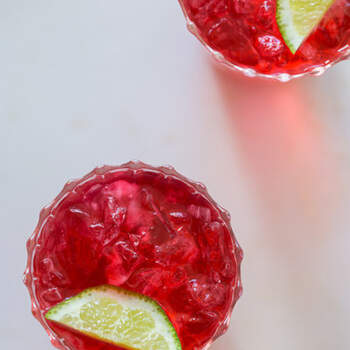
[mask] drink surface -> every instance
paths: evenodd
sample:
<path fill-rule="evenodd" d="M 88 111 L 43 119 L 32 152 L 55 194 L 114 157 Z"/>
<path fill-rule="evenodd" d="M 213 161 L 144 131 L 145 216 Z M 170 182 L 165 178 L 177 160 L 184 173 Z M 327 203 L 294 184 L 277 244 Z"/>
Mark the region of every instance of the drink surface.
<path fill-rule="evenodd" d="M 295 54 L 290 51 L 283 39 L 276 21 L 276 0 L 179 0 L 190 23 L 190 28 L 200 39 L 207 46 L 214 52 L 216 56 L 221 55 L 229 66 L 244 70 L 248 75 L 256 73 L 266 76 L 275 76 L 280 79 L 288 80 L 287 75 L 301 75 L 307 73 L 319 73 L 333 63 L 346 57 L 349 51 L 348 46 L 350 42 L 350 0 L 336 0 L 324 16 L 320 23 L 301 45 Z"/>
<path fill-rule="evenodd" d="M 240 273 L 241 250 L 233 235 L 227 214 L 218 207 L 202 186 L 192 183 L 169 168 L 153 168 L 140 163 L 130 163 L 118 168 L 106 167 L 95 170 L 82 179 L 67 185 L 51 206 L 42 212 L 38 226 L 28 244 L 28 264 L 25 280 L 31 294 L 34 314 L 48 331 L 54 344 L 61 349 L 80 350 L 111 350 L 117 347 L 77 333 L 45 320 L 44 315 L 51 307 L 89 287 L 105 284 L 119 286 L 148 296 L 156 300 L 166 312 L 176 329 L 184 350 L 202 349 L 227 330 L 232 309 L 241 292 Z"/>

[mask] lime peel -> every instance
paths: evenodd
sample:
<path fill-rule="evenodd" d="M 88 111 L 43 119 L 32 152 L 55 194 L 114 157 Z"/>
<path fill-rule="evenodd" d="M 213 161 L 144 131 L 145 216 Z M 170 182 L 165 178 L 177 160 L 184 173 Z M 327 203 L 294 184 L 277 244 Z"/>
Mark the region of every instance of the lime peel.
<path fill-rule="evenodd" d="M 294 55 L 295 53 L 302 43 L 311 33 L 316 27 L 322 19 L 329 8 L 333 4 L 334 0 L 277 0 L 276 20 L 281 34 L 286 44 Z"/>
<path fill-rule="evenodd" d="M 181 344 L 177 334 L 171 322 L 166 314 L 157 302 L 143 295 L 116 287 L 108 285 L 104 285 L 87 289 L 75 296 L 64 301 L 50 309 L 45 315 L 46 319 L 56 322 L 92 337 L 127 349 L 140 350 L 182 350 Z"/>

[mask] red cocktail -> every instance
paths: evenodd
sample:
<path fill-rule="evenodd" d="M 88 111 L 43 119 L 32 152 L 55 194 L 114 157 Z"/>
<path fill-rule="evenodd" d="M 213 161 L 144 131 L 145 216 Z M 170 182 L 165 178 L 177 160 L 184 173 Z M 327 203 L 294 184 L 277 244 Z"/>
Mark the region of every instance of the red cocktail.
<path fill-rule="evenodd" d="M 143 294 L 157 301 L 167 313 L 177 332 L 184 350 L 195 350 L 204 349 L 216 338 L 226 331 L 233 306 L 241 294 L 240 267 L 242 252 L 232 232 L 228 214 L 216 205 L 202 185 L 191 182 L 170 168 L 156 168 L 140 163 L 129 163 L 119 167 L 100 167 L 78 181 L 68 183 L 52 204 L 42 211 L 38 225 L 28 244 L 28 265 L 25 276 L 25 281 L 31 294 L 33 313 L 47 330 L 54 345 L 61 349 L 80 350 L 113 350 L 114 346 L 62 327 L 45 319 L 44 315 L 53 306 L 90 287 L 106 284 L 118 286 Z"/>
<path fill-rule="evenodd" d="M 350 35 L 350 0 L 323 0 L 311 2 L 300 0 L 259 0 L 179 0 L 182 6 L 188 21 L 189 28 L 214 55 L 217 59 L 229 67 L 242 71 L 249 76 L 263 76 L 286 81 L 292 78 L 308 73 L 319 74 L 334 63 L 347 57 L 349 53 Z M 310 16 L 305 11 L 305 3 L 309 6 Z M 315 10 L 312 5 L 317 3 L 320 8 Z M 313 15 L 320 18 L 311 19 Z M 296 7 L 290 10 L 290 6 Z M 295 17 L 291 19 L 293 13 Z"/>

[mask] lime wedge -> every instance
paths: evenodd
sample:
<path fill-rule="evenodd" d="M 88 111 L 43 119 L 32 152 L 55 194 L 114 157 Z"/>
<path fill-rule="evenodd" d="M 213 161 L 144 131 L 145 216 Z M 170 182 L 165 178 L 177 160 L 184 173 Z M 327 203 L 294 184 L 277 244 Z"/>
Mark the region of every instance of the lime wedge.
<path fill-rule="evenodd" d="M 277 0 L 277 8 L 276 17 L 278 26 L 284 40 L 290 51 L 294 54 L 304 40 L 320 22 L 326 12 L 334 1 L 335 0 Z"/>
<path fill-rule="evenodd" d="M 127 349 L 140 350 L 181 350 L 181 344 L 174 328 L 166 314 L 156 302 L 145 296 L 116 287 L 105 285 L 88 289 L 73 297 L 64 301 L 50 309 L 46 314 L 46 318 L 85 334 L 92 337 Z"/>

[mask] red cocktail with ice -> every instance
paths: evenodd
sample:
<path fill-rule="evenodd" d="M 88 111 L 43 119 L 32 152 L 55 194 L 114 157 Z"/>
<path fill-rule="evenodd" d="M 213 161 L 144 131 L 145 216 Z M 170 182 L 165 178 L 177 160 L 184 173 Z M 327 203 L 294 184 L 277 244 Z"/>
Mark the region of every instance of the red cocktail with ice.
<path fill-rule="evenodd" d="M 48 332 L 54 345 L 61 349 L 80 350 L 113 350 L 115 346 L 71 330 L 45 319 L 45 314 L 50 308 L 90 287 L 107 284 L 120 287 L 146 295 L 159 303 L 168 316 L 176 330 L 184 350 L 195 350 L 204 349 L 216 338 L 225 332 L 228 326 L 232 309 L 241 292 L 240 275 L 241 250 L 231 230 L 228 214 L 216 205 L 202 185 L 190 181 L 169 168 L 156 168 L 140 163 L 129 163 L 120 167 L 103 167 L 95 170 L 80 180 L 69 183 L 51 205 L 42 211 L 38 225 L 28 244 L 28 265 L 25 277 L 32 299 L 33 312 Z"/>
<path fill-rule="evenodd" d="M 315 1 L 301 0 L 180 0 L 183 9 L 188 21 L 189 28 L 215 56 L 219 60 L 231 68 L 243 71 L 248 76 L 261 76 L 273 78 L 285 81 L 291 78 L 309 73 L 319 74 L 334 63 L 347 57 L 349 53 L 350 35 L 350 2 L 346 0 L 319 0 Z"/>

